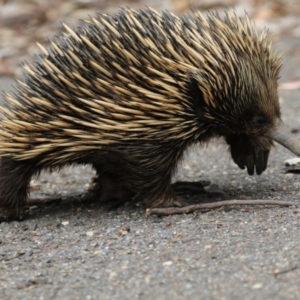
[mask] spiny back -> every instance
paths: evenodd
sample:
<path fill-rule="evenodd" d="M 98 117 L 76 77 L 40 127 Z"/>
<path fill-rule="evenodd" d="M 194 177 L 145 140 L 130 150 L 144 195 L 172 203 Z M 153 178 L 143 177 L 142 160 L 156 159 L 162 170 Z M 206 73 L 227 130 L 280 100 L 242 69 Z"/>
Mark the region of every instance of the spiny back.
<path fill-rule="evenodd" d="M 241 56 L 245 59 L 257 60 L 263 62 L 257 65 L 269 76 L 278 76 L 279 68 L 279 59 L 272 51 L 263 34 L 259 37 L 247 17 L 245 24 L 234 14 L 228 14 L 222 19 L 216 14 L 211 13 L 205 18 L 197 11 L 190 15 L 180 17 L 168 12 L 158 12 L 152 9 L 138 10 L 123 9 L 116 16 L 100 15 L 95 19 L 91 19 L 74 31 L 65 25 L 66 33 L 52 42 L 52 47 L 48 50 L 40 46 L 44 54 L 37 57 L 34 65 L 24 64 L 25 80 L 18 82 L 17 92 L 13 95 L 6 95 L 5 103 L 0 109 L 0 156 L 12 156 L 17 159 L 28 159 L 45 155 L 44 161 L 59 160 L 66 160 L 83 152 L 138 139 L 163 141 L 196 140 L 205 131 L 198 118 L 190 90 L 191 79 L 195 79 L 204 96 L 205 104 L 215 108 L 221 104 L 214 102 L 214 94 L 222 89 L 222 93 L 229 92 L 235 77 L 240 75 L 236 65 Z"/>

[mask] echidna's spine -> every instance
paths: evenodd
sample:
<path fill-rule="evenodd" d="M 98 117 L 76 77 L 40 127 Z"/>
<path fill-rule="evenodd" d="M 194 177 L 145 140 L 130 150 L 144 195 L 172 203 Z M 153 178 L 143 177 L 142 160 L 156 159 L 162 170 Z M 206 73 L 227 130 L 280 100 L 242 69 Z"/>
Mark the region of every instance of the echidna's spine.
<path fill-rule="evenodd" d="M 280 114 L 277 92 L 277 82 L 281 59 L 274 53 L 264 34 L 259 37 L 248 19 L 244 22 L 234 14 L 228 14 L 223 18 L 211 12 L 206 18 L 197 12 L 189 16 L 178 17 L 171 13 L 146 9 L 138 11 L 124 9 L 114 16 L 101 15 L 88 21 L 82 27 L 74 30 L 65 25 L 66 33 L 54 41 L 48 50 L 41 46 L 42 53 L 33 64 L 24 64 L 25 81 L 19 81 L 16 94 L 6 94 L 4 104 L 0 108 L 0 155 L 3 168 L 0 172 L 0 211 L 2 206 L 15 211 L 21 210 L 26 200 L 30 177 L 43 169 L 75 164 L 92 164 L 99 174 L 115 178 L 125 188 L 145 196 L 148 206 L 171 205 L 178 201 L 171 188 L 171 178 L 186 148 L 193 143 L 204 143 L 215 137 L 223 137 L 230 146 L 233 159 L 241 166 L 247 165 L 249 173 L 255 164 L 259 164 L 258 172 L 264 171 L 267 154 L 273 142 L 265 137 L 267 129 L 273 127 Z M 243 138 L 251 150 L 238 155 Z M 19 184 L 15 191 L 12 182 L 15 177 Z"/>
<path fill-rule="evenodd" d="M 228 15 L 224 20 L 211 13 L 206 20 L 199 12 L 192 17 L 180 18 L 170 13 L 160 13 L 150 9 L 135 11 L 125 9 L 115 16 L 102 15 L 75 31 L 66 26 L 67 34 L 53 42 L 53 46 L 47 50 L 42 47 L 44 54 L 38 58 L 35 64 L 24 66 L 26 81 L 19 83 L 17 95 L 7 95 L 7 108 L 2 107 L 0 114 L 2 121 L 0 125 L 0 136 L 3 140 L 0 150 L 0 156 L 11 155 L 20 161 L 40 156 L 45 164 L 51 164 L 77 158 L 81 153 L 94 150 L 123 141 L 132 140 L 134 135 L 137 139 L 162 139 L 172 141 L 183 138 L 193 138 L 205 131 L 195 113 L 189 94 L 191 81 L 196 80 L 199 94 L 201 89 L 203 104 L 218 109 L 219 122 L 223 122 L 221 112 L 235 107 L 230 98 L 218 104 L 211 90 L 224 90 L 229 93 L 232 88 L 231 78 L 235 78 L 239 61 L 238 56 L 241 51 L 255 61 L 263 54 L 267 45 L 263 36 L 259 38 L 250 24 L 241 22 L 236 16 Z M 208 110 L 206 116 L 212 119 L 217 117 Z M 270 54 L 269 63 L 278 59 Z M 69 150 L 70 145 L 77 150 L 73 152 Z M 269 72 L 277 73 L 275 68 Z M 31 139 L 26 139 L 30 132 Z M 221 82 L 218 77 L 224 78 Z"/>

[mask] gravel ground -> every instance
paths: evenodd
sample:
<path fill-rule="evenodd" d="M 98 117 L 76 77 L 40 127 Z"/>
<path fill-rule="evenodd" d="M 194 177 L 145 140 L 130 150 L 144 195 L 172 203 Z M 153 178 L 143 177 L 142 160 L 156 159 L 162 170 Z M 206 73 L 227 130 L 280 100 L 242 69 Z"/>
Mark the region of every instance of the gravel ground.
<path fill-rule="evenodd" d="M 70 168 L 50 174 L 44 173 L 32 183 L 32 197 L 43 197 L 62 198 L 61 202 L 31 208 L 29 217 L 23 222 L 0 223 L 0 299 L 300 299 L 300 265 L 299 174 L 285 174 L 283 170 L 284 160 L 294 156 L 279 145 L 271 151 L 268 170 L 261 176 L 251 177 L 234 165 L 224 146 L 213 143 L 204 149 L 194 148 L 186 157 L 175 179 L 188 180 L 209 179 L 224 191 L 224 199 L 272 199 L 292 201 L 296 204 L 292 207 L 251 206 L 221 209 L 185 215 L 145 218 L 145 206 L 129 204 L 111 212 L 100 204 L 84 202 L 79 195 L 84 194 L 94 173 L 89 167 Z M 285 52 L 282 82 L 292 80 L 299 75 L 299 50 L 300 45 L 299 38 L 287 34 L 275 46 Z M 283 118 L 295 133 L 300 130 L 300 111 L 300 89 L 280 92 Z M 8 90 L 13 81 L 9 78 L 0 78 L 0 89 Z"/>

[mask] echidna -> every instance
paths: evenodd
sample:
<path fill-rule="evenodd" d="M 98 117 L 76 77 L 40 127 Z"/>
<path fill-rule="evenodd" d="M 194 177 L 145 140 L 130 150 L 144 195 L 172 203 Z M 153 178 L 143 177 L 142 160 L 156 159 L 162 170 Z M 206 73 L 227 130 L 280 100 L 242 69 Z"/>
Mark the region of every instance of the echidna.
<path fill-rule="evenodd" d="M 299 146 L 281 123 L 277 89 L 281 60 L 272 49 L 264 33 L 259 37 L 247 16 L 245 23 L 233 13 L 227 13 L 223 19 L 216 13 L 208 13 L 206 17 L 197 11 L 180 17 L 168 12 L 159 12 L 148 8 L 140 10 L 122 9 L 115 15 L 101 15 L 88 21 L 74 31 L 65 25 L 66 33 L 53 41 L 50 49 L 41 48 L 44 54 L 37 56 L 34 64 L 24 64 L 25 81 L 18 81 L 17 91 L 13 94 L 6 94 L 0 109 L 0 153 L 1 159 L 0 182 L 0 205 L 3 218 L 18 218 L 22 212 L 27 198 L 30 179 L 43 169 L 60 167 L 73 164 L 92 164 L 99 174 L 106 175 L 127 189 L 144 196 L 147 207 L 172 206 L 181 201 L 171 189 L 171 178 L 186 148 L 192 144 L 208 142 L 212 137 L 221 137 L 228 143 L 234 162 L 241 168 L 247 167 L 249 175 L 260 174 L 266 169 L 269 152 L 274 140 L 285 146 L 296 154 L 300 154 Z"/>

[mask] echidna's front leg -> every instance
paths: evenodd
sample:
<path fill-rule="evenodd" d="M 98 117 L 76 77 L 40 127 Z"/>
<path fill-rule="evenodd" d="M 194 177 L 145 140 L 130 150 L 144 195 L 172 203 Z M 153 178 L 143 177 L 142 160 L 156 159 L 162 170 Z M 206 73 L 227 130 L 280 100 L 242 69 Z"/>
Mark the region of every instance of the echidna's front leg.
<path fill-rule="evenodd" d="M 167 161 L 165 165 L 161 163 L 160 164 L 161 160 L 157 159 L 151 166 L 140 164 L 139 168 L 135 169 L 131 168 L 126 173 L 130 175 L 127 178 L 132 185 L 132 186 L 136 191 L 139 197 L 140 198 L 144 199 L 146 206 L 150 208 L 153 207 L 166 207 L 181 206 L 181 200 L 173 191 L 171 185 L 172 171 L 174 170 L 174 166 L 171 164 L 171 160 Z M 163 166 L 163 170 L 160 168 Z"/>
<path fill-rule="evenodd" d="M 232 158 L 237 165 L 244 170 L 246 166 L 249 175 L 253 175 L 256 170 L 256 174 L 259 175 L 266 170 L 267 166 L 269 153 L 273 143 L 271 139 L 264 137 L 249 137 L 245 135 L 230 135 L 226 137 L 226 141 L 230 146 L 230 150 Z"/>
<path fill-rule="evenodd" d="M 178 162 L 181 158 L 185 149 L 182 145 L 178 146 L 177 144 L 172 145 L 147 143 L 146 145 L 141 144 L 141 146 L 132 148 L 130 153 L 126 156 L 126 160 L 121 164 L 123 169 L 124 174 L 127 174 L 126 179 L 130 185 L 137 193 L 138 197 L 143 199 L 148 207 L 165 207 L 184 206 L 189 205 L 181 195 L 190 191 L 194 194 L 200 190 L 203 192 L 203 187 L 209 184 L 208 182 L 178 182 L 171 185 L 171 180 L 176 168 Z"/>
<path fill-rule="evenodd" d="M 186 206 L 187 204 L 182 198 L 178 196 L 173 192 L 170 184 L 170 188 L 166 189 L 160 193 L 154 193 L 150 192 L 146 193 L 142 193 L 145 195 L 145 200 L 146 206 L 150 208 L 155 207 L 171 207 L 182 206 Z"/>
<path fill-rule="evenodd" d="M 197 181 L 193 182 L 183 181 L 179 181 L 171 184 L 171 177 L 163 176 L 160 180 L 152 183 L 147 183 L 148 190 L 143 191 L 138 193 L 144 196 L 147 207 L 182 207 L 187 206 L 193 204 L 200 203 L 204 201 L 203 196 L 207 198 L 207 195 L 220 197 L 223 193 L 222 190 L 215 186 L 208 189 L 204 189 L 211 184 L 210 181 Z M 196 195 L 198 197 L 189 197 Z"/>
<path fill-rule="evenodd" d="M 192 193 L 193 194 L 197 193 L 198 194 L 203 193 L 203 189 L 205 185 L 210 184 L 207 182 L 198 182 L 200 183 L 192 182 L 178 182 L 171 185 L 171 176 L 161 173 L 164 175 L 161 177 L 157 176 L 153 176 L 153 178 L 160 178 L 160 180 L 156 180 L 152 182 L 145 182 L 145 184 L 148 187 L 138 194 L 144 196 L 147 207 L 180 207 L 190 205 L 185 199 L 184 195 Z M 201 192 L 198 191 L 201 190 Z"/>
<path fill-rule="evenodd" d="M 33 169 L 31 164 L 27 162 L 20 161 L 16 161 L 10 158 L 1 158 L 0 177 L 0 221 L 5 220 L 17 220 L 21 219 L 24 212 L 24 208 L 29 190 L 30 179 L 33 174 Z"/>

